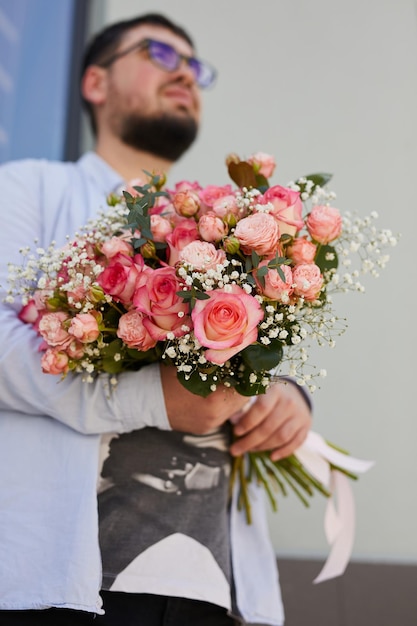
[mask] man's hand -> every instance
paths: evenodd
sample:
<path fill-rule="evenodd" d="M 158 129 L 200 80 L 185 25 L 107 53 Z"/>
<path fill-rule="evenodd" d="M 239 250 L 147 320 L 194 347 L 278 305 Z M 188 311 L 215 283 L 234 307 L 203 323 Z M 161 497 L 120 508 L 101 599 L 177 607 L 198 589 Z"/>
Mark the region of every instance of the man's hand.
<path fill-rule="evenodd" d="M 176 367 L 160 365 L 161 379 L 168 418 L 171 426 L 174 430 L 196 434 L 204 434 L 218 427 L 243 408 L 249 400 L 232 389 L 220 386 L 206 398 L 201 397 L 190 392 L 177 380 Z"/>
<path fill-rule="evenodd" d="M 275 461 L 290 455 L 302 444 L 306 437 L 310 428 L 312 419 L 310 409 L 302 393 L 294 383 L 284 381 L 275 384 L 270 387 L 265 395 L 258 396 L 252 405 L 237 422 L 234 428 L 234 434 L 240 438 L 230 447 L 231 455 L 238 456 L 250 451 L 271 451 L 271 460 Z"/>

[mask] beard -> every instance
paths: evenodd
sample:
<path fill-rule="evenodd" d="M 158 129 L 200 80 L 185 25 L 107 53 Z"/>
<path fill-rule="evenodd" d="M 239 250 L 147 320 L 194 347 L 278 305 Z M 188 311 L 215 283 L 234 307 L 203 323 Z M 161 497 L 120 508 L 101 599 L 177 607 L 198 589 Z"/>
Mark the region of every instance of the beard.
<path fill-rule="evenodd" d="M 143 116 L 139 114 L 130 114 L 121 123 L 119 131 L 120 138 L 125 144 L 138 150 L 144 151 L 172 162 L 178 160 L 194 141 L 198 132 L 197 122 L 191 117 L 182 117 L 165 114 L 152 117 Z"/>

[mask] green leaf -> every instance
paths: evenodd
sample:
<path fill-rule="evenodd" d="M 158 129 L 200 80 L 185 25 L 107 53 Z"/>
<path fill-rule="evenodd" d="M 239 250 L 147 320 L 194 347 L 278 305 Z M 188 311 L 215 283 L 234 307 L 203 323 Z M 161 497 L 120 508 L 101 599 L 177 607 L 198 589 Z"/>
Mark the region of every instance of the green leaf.
<path fill-rule="evenodd" d="M 210 382 L 208 378 L 205 382 L 202 380 L 198 372 L 192 372 L 191 374 L 187 374 L 187 379 L 185 378 L 185 374 L 182 372 L 178 372 L 177 377 L 180 382 L 186 389 L 192 393 L 203 397 L 207 397 L 211 392 L 210 387 Z M 198 416 L 195 417 L 198 419 Z"/>
<path fill-rule="evenodd" d="M 141 351 L 136 349 L 128 348 L 126 351 L 126 353 L 132 360 L 144 362 L 143 364 L 149 364 L 154 362 L 158 359 L 158 355 L 155 349 L 151 349 L 146 351 Z"/>
<path fill-rule="evenodd" d="M 131 241 L 133 246 L 136 250 L 138 249 L 148 241 L 144 238 L 142 237 L 140 238 L 133 238 Z"/>
<path fill-rule="evenodd" d="M 195 298 L 199 300 L 205 300 L 210 298 L 210 295 L 204 292 L 200 291 L 195 291 Z"/>
<path fill-rule="evenodd" d="M 280 278 L 284 283 L 286 282 L 286 278 L 284 273 L 281 267 L 282 266 L 278 266 L 277 268 L 277 272 Z"/>
<path fill-rule="evenodd" d="M 267 346 L 258 343 L 250 345 L 241 352 L 242 359 L 245 365 L 250 369 L 256 371 L 269 370 L 277 366 L 283 358 L 283 350 L 281 342 L 273 342 Z"/>
<path fill-rule="evenodd" d="M 259 264 L 260 260 L 260 256 L 257 254 L 255 250 L 253 250 L 251 256 L 252 264 L 254 268 L 257 268 Z"/>
<path fill-rule="evenodd" d="M 323 187 L 332 179 L 333 175 L 334 174 L 326 173 L 316 173 L 305 176 L 306 179 L 313 182 L 315 186 L 318 186 Z"/>
<path fill-rule="evenodd" d="M 116 361 L 112 358 L 103 358 L 102 363 L 102 367 L 103 371 L 104 371 L 111 374 L 116 374 L 121 372 L 125 369 L 125 365 L 122 360 L 118 361 Z"/>
<path fill-rule="evenodd" d="M 183 291 L 179 291 L 175 294 L 182 298 L 186 301 L 191 300 L 193 296 L 193 294 L 191 290 L 187 290 Z"/>
<path fill-rule="evenodd" d="M 315 173 L 302 177 L 313 183 L 313 186 L 309 193 L 312 194 L 317 186 L 324 187 L 331 179 L 333 175 L 328 173 Z M 303 193 L 306 189 L 306 184 L 304 183 L 297 182 L 300 188 L 300 193 Z"/>
<path fill-rule="evenodd" d="M 267 178 L 263 175 L 258 173 L 257 175 L 256 173 L 256 186 L 263 194 L 269 187 L 269 183 Z"/>
<path fill-rule="evenodd" d="M 316 263 L 322 272 L 327 271 L 331 269 L 336 269 L 338 266 L 338 256 L 336 251 L 334 247 L 329 245 L 322 245 L 318 247 L 315 259 L 315 263 Z M 331 258 L 325 258 L 329 256 Z"/>
<path fill-rule="evenodd" d="M 123 345 L 124 345 L 121 339 L 117 338 L 109 343 L 101 350 L 101 354 L 106 358 L 110 358 L 114 359 L 114 355 L 118 353 L 121 353 L 123 349 Z"/>

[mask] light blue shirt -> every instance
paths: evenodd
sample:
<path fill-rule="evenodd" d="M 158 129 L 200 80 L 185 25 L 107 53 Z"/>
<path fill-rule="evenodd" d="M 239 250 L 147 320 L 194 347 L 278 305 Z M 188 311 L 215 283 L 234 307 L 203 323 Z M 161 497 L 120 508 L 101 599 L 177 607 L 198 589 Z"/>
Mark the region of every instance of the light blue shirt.
<path fill-rule="evenodd" d="M 101 209 L 105 208 L 105 197 L 123 183 L 119 175 L 94 153 L 88 153 L 75 164 L 30 160 L 11 163 L 0 167 L 0 200 L 2 208 L 2 222 L 0 230 L 0 346 L 0 609 L 40 609 L 55 606 L 101 613 L 101 566 L 99 553 L 96 492 L 100 434 L 114 432 L 124 433 L 147 426 L 170 430 L 157 365 L 122 374 L 115 389 L 110 388 L 107 375 L 102 375 L 92 384 L 82 383 L 81 377 L 69 376 L 63 381 L 41 372 L 38 338 L 31 327 L 20 322 L 16 314 L 20 305 L 4 304 L 3 299 L 7 290 L 8 263 L 22 264 L 19 249 L 38 241 L 30 247 L 48 247 L 52 240 L 61 245 Z M 250 527 L 233 506 L 231 525 L 232 560 L 239 608 L 246 621 L 280 626 L 284 621 L 274 554 L 268 535 L 262 492 L 254 490 L 254 523 Z"/>

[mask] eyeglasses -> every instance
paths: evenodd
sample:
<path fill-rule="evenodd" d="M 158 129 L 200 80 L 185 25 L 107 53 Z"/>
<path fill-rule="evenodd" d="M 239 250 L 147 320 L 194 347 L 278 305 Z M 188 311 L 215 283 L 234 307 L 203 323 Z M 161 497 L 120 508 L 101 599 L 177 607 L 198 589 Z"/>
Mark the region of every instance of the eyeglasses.
<path fill-rule="evenodd" d="M 135 50 L 147 50 L 150 60 L 154 62 L 160 68 L 168 72 L 172 72 L 178 69 L 182 61 L 185 61 L 192 71 L 197 85 L 201 88 L 208 88 L 214 83 L 217 73 L 213 67 L 204 61 L 199 59 L 181 54 L 170 45 L 166 43 L 151 39 L 144 39 L 122 51 L 114 54 L 104 61 L 98 64 L 102 67 L 109 67 L 113 62 Z"/>

